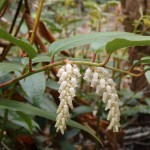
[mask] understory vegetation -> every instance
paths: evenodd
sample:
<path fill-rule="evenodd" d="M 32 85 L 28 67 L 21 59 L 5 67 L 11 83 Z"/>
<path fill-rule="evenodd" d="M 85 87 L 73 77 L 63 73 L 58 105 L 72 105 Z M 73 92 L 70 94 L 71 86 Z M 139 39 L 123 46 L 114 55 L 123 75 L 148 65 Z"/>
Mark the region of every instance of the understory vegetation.
<path fill-rule="evenodd" d="M 137 0 L 133 1 L 117 0 L 30 0 L 1 0 L 0 3 L 0 150 L 102 150 L 146 150 L 150 149 L 150 10 L 150 2 Z"/>

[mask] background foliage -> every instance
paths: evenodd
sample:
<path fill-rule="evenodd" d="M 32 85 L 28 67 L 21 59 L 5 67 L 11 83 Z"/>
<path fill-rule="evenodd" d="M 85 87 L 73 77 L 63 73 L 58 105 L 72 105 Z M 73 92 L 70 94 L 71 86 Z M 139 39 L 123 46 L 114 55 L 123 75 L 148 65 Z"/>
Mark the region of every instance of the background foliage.
<path fill-rule="evenodd" d="M 3 149 L 47 150 L 58 149 L 67 150 L 82 149 L 129 149 L 142 150 L 150 148 L 149 142 L 150 124 L 150 66 L 150 50 L 148 46 L 150 43 L 149 28 L 150 28 L 148 2 L 144 3 L 136 0 L 134 2 L 102 0 L 51 0 L 53 1 L 45 0 L 42 9 L 40 20 L 35 34 L 34 41 L 31 41 L 38 8 L 39 4 L 38 0 L 31 1 L 23 0 L 13 0 L 13 2 L 6 0 L 0 1 L 0 50 L 1 54 L 0 61 L 0 98 L 0 123 L 1 127 L 0 134 L 0 148 Z M 112 54 L 107 65 L 116 84 L 120 99 L 121 115 L 121 128 L 119 133 L 113 133 L 107 130 L 108 123 L 106 119 L 107 112 L 104 111 L 104 105 L 99 102 L 99 98 L 87 84 L 81 78 L 74 104 L 75 107 L 71 113 L 71 119 L 66 123 L 69 125 L 64 135 L 56 132 L 54 127 L 57 105 L 59 104 L 58 81 L 56 74 L 59 67 L 49 63 L 54 59 L 54 63 L 60 60 L 69 58 L 73 61 L 84 61 L 88 66 L 93 55 L 93 52 L 97 52 L 97 56 L 95 62 L 99 63 L 105 60 L 107 53 Z M 87 67 L 84 65 L 80 65 L 81 74 L 83 75 Z M 142 69 L 146 71 L 138 77 L 133 76 L 140 73 Z M 105 148 L 103 148 L 95 138 L 99 139 Z M 36 71 L 36 74 L 30 70 L 32 65 L 32 69 Z M 11 80 L 11 84 L 3 85 Z M 47 65 L 49 68 L 40 68 Z M 18 81 L 13 79 L 19 77 Z M 130 8 L 130 5 L 135 7 Z M 123 31 L 132 32 L 127 33 Z"/>

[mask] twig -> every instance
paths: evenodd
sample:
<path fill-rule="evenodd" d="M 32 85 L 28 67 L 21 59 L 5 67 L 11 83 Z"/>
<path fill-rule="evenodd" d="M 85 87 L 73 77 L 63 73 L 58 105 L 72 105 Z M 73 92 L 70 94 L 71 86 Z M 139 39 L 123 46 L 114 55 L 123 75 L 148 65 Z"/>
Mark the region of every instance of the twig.
<path fill-rule="evenodd" d="M 36 32 L 38 25 L 41 13 L 44 0 L 40 0 L 38 8 L 36 17 L 35 22 L 33 28 L 32 35 L 31 33 L 30 43 L 33 44 Z"/>
<path fill-rule="evenodd" d="M 1 143 L 3 146 L 3 148 L 4 146 L 6 150 L 10 150 L 6 144 L 5 146 L 5 144 L 2 140 Z"/>
<path fill-rule="evenodd" d="M 14 27 L 17 17 L 19 14 L 22 4 L 22 0 L 20 0 L 18 5 L 17 10 L 14 17 L 13 22 L 9 31 L 9 33 L 12 33 Z M 6 56 L 9 51 L 9 50 L 12 45 L 13 44 L 9 44 L 4 50 L 0 59 L 1 62 Z M 24 14 L 20 22 L 14 35 L 16 37 L 19 31 L 24 18 Z"/>
<path fill-rule="evenodd" d="M 16 82 L 29 76 L 36 73 L 44 71 L 48 69 L 50 69 L 56 66 L 65 64 L 64 60 L 61 60 L 61 61 L 46 65 L 38 69 L 34 70 L 31 71 L 33 72 L 29 72 L 22 75 L 21 76 L 6 82 L 2 84 L 0 84 L 0 88 L 10 84 Z M 103 65 L 103 63 L 100 63 L 102 64 L 97 63 L 93 63 L 86 61 L 71 61 L 71 63 L 76 64 L 84 65 L 93 66 L 101 66 L 101 64 Z M 117 69 L 109 66 L 105 66 L 105 68 L 113 70 L 119 72 L 126 74 L 128 74 L 135 77 L 139 77 L 141 74 L 137 74 L 131 73 L 127 71 Z"/>
<path fill-rule="evenodd" d="M 37 12 L 36 18 L 35 21 L 33 28 L 32 35 L 31 33 L 30 43 L 33 44 L 34 42 L 35 36 L 39 21 L 42 9 L 44 0 L 40 0 L 39 5 Z M 29 71 L 32 72 L 32 59 L 29 59 Z"/>
<path fill-rule="evenodd" d="M 50 61 L 50 63 L 54 63 L 54 57 L 53 55 Z"/>
<path fill-rule="evenodd" d="M 2 57 L 0 58 L 0 62 L 3 60 L 9 51 L 10 47 L 14 44 L 10 43 L 6 48 L 3 53 Z M 14 37 L 17 37 L 17 35 L 23 22 L 24 18 L 24 13 L 17 28 L 15 32 Z"/>
<path fill-rule="evenodd" d="M 100 65 L 104 67 L 108 62 L 110 58 L 111 54 L 107 54 L 106 58 L 105 59 Z"/>
<path fill-rule="evenodd" d="M 97 124 L 96 135 L 98 138 L 100 131 L 100 121 L 101 107 L 101 101 L 98 100 L 97 104 L 98 103 L 97 119 Z M 99 148 L 99 142 L 97 141 L 96 143 L 95 150 L 98 150 Z"/>
<path fill-rule="evenodd" d="M 0 139 L 2 139 L 3 135 L 3 134 L 5 127 L 8 117 L 8 109 L 5 109 L 4 114 L 3 122 L 2 122 L 1 126 Z"/>
<path fill-rule="evenodd" d="M 94 53 L 93 54 L 93 58 L 92 56 L 91 62 L 95 62 L 96 58 L 96 55 L 98 54 Z"/>
<path fill-rule="evenodd" d="M 7 2 L 3 2 L 5 3 L 4 6 L 5 4 L 4 10 L 3 8 L 1 15 L 0 13 L 0 18 L 4 15 L 7 9 L 9 2 L 9 0 L 5 1 Z"/>
<path fill-rule="evenodd" d="M 16 82 L 29 76 L 36 73 L 44 71 L 53 67 L 56 66 L 64 64 L 64 61 L 59 61 L 61 62 L 58 62 L 44 66 L 44 67 L 34 70 L 31 71 L 33 72 L 29 72 L 22 75 L 21 76 L 6 82 L 2 84 L 0 84 L 0 88 L 10 84 Z"/>
<path fill-rule="evenodd" d="M 8 116 L 9 110 L 7 109 L 5 109 L 4 114 L 3 121 L 1 125 L 0 139 L 2 139 L 4 130 L 5 130 L 7 122 L 8 122 Z M 11 86 L 12 89 L 9 94 L 8 97 L 8 99 L 11 99 L 14 93 L 15 88 L 16 84 L 13 84 L 12 88 Z"/>
<path fill-rule="evenodd" d="M 21 9 L 22 3 L 23 0 L 20 0 L 18 4 L 18 7 L 17 7 L 15 15 L 10 29 L 9 32 L 11 34 L 13 30 L 15 24 L 18 16 Z"/>

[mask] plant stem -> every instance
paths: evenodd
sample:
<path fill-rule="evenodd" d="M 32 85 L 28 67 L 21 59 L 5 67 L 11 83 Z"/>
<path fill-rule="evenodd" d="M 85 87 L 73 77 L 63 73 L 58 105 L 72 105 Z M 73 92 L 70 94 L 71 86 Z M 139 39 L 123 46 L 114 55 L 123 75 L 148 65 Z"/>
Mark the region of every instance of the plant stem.
<path fill-rule="evenodd" d="M 9 51 L 10 47 L 14 44 L 11 43 L 9 44 L 8 45 L 5 49 L 0 59 L 0 62 L 3 61 L 3 60 Z M 19 31 L 24 19 L 24 14 L 26 13 L 24 13 L 17 28 L 14 34 L 14 38 L 15 36 L 16 38 Z"/>
<path fill-rule="evenodd" d="M 14 17 L 13 20 L 11 27 L 9 31 L 10 35 L 12 32 L 14 27 L 18 16 L 21 9 L 22 3 L 23 0 L 20 0 L 18 6 Z M 4 49 L 0 59 L 1 62 L 5 57 L 9 51 L 11 45 L 12 44 L 8 45 L 9 46 Z M 20 27 L 19 28 L 20 30 Z M 19 31 L 19 30 L 18 29 L 18 31 Z"/>
<path fill-rule="evenodd" d="M 5 130 L 6 125 L 8 120 L 8 116 L 9 110 L 7 109 L 5 109 L 4 114 L 3 122 L 2 122 L 0 135 L 0 139 L 2 139 L 4 130 Z M 16 84 L 13 84 L 11 88 L 10 92 L 8 96 L 8 99 L 11 99 L 14 93 L 14 91 Z"/>
<path fill-rule="evenodd" d="M 34 40 L 36 32 L 38 25 L 41 13 L 43 5 L 44 0 L 40 0 L 38 7 L 37 13 L 35 21 L 33 28 L 32 35 L 31 33 L 30 43 L 33 44 L 34 42 Z"/>
<path fill-rule="evenodd" d="M 8 116 L 8 109 L 5 109 L 4 114 L 3 122 L 2 122 L 0 135 L 0 139 L 2 139 L 4 130 L 7 122 Z"/>
<path fill-rule="evenodd" d="M 40 0 L 38 8 L 36 17 L 33 28 L 30 40 L 30 44 L 33 44 L 34 42 L 35 37 L 36 33 L 36 32 L 40 18 L 41 13 L 44 1 L 45 0 Z M 32 59 L 29 59 L 29 71 L 32 72 Z"/>
<path fill-rule="evenodd" d="M 12 33 L 14 26 L 16 22 L 18 16 L 21 9 L 22 3 L 23 0 L 20 0 L 17 8 L 16 11 L 13 21 L 11 27 L 9 31 L 9 33 Z"/>
<path fill-rule="evenodd" d="M 0 14 L 0 18 L 2 18 L 6 11 L 8 6 L 9 0 L 5 0 L 7 1 L 3 0 L 1 3 L 0 13 L 1 12 Z"/>
<path fill-rule="evenodd" d="M 92 56 L 91 62 L 95 62 L 96 58 L 96 55 L 98 54 L 94 53 L 93 54 L 93 58 Z"/>
<path fill-rule="evenodd" d="M 99 99 L 97 103 L 98 103 L 97 119 L 97 123 L 96 136 L 99 137 L 100 131 L 100 123 L 99 125 L 100 120 L 101 108 L 101 101 Z M 96 143 L 95 150 L 99 150 L 99 142 L 97 141 Z"/>
<path fill-rule="evenodd" d="M 56 66 L 65 64 L 65 62 L 66 61 L 62 60 L 61 61 L 46 65 L 38 69 L 32 70 L 32 72 L 29 72 L 22 75 L 21 76 L 6 82 L 2 84 L 0 84 L 0 88 L 10 84 L 16 82 L 29 76 L 36 73 L 44 71 L 48 69 L 50 69 Z M 98 67 L 103 66 L 103 63 L 94 63 L 87 61 L 71 61 L 71 63 L 76 64 L 85 65 L 92 66 L 96 66 Z M 105 68 L 113 70 L 121 73 L 128 74 L 135 77 L 138 77 L 142 75 L 142 73 L 145 73 L 143 72 L 142 72 L 138 74 L 130 73 L 130 72 L 118 69 L 108 66 L 104 66 Z"/>

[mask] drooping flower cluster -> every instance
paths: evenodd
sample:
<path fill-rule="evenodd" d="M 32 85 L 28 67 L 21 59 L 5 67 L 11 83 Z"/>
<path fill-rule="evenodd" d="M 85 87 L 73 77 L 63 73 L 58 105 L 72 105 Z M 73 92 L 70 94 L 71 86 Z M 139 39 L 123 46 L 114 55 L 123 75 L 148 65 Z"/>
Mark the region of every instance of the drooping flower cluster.
<path fill-rule="evenodd" d="M 57 110 L 57 114 L 55 127 L 57 127 L 57 133 L 60 130 L 63 135 L 66 128 L 66 121 L 69 117 L 69 106 L 72 110 L 73 109 L 73 105 L 72 102 L 75 96 L 75 89 L 77 86 L 77 78 L 81 76 L 78 67 L 76 65 L 72 65 L 68 63 L 64 66 L 62 66 L 59 70 L 57 75 L 59 78 L 59 82 L 58 82 L 60 85 L 59 89 L 60 97 L 59 95 L 60 102 L 59 106 Z"/>
<path fill-rule="evenodd" d="M 96 88 L 96 93 L 103 97 L 102 98 L 103 103 L 107 103 L 105 109 L 105 110 L 109 110 L 108 117 L 107 115 L 107 120 L 111 121 L 110 122 L 110 126 L 109 124 L 108 129 L 113 129 L 114 132 L 118 132 L 118 128 L 120 127 L 120 122 L 119 124 L 120 118 L 119 101 L 118 95 L 116 90 L 114 81 L 112 80 L 111 75 L 105 68 L 99 67 L 95 67 L 97 68 L 93 68 L 93 70 L 89 68 L 86 71 L 83 79 L 91 83 L 90 87 Z"/>

